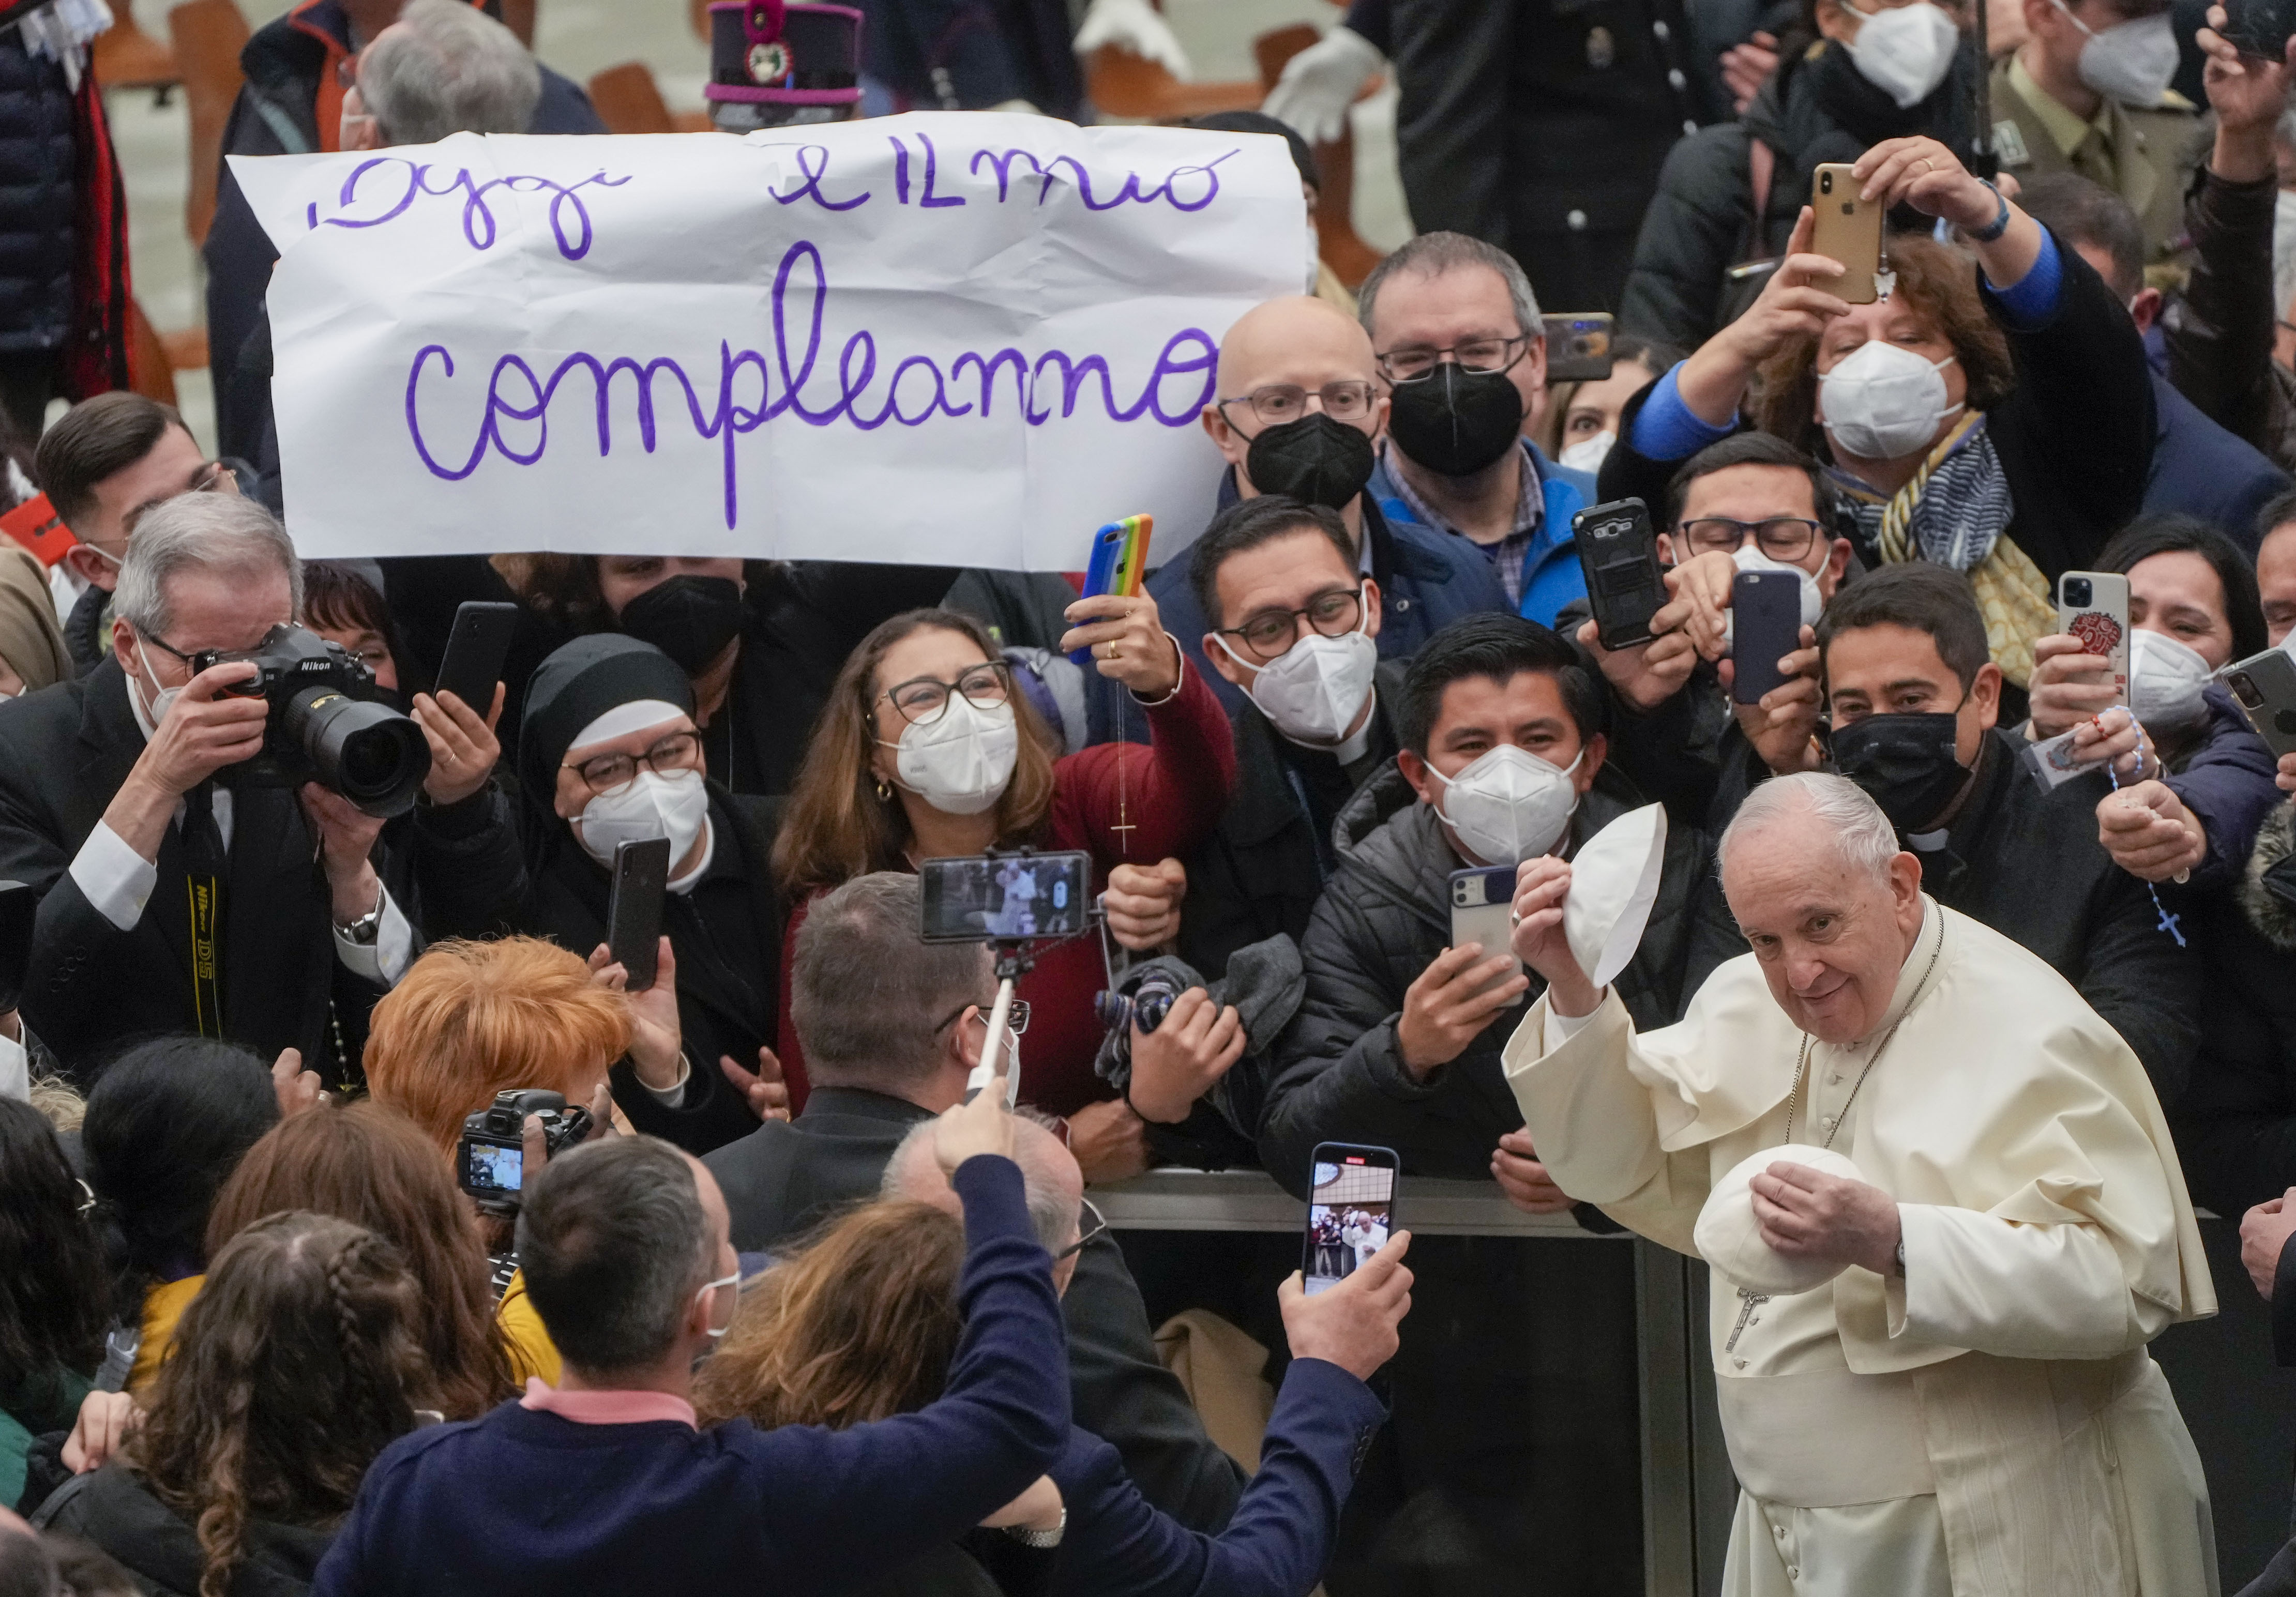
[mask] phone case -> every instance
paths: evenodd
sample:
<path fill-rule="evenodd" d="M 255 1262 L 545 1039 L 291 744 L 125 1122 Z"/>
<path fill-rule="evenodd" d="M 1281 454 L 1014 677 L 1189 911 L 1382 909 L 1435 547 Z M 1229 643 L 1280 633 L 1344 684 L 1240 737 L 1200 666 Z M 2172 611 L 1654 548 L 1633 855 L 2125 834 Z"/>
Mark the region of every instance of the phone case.
<path fill-rule="evenodd" d="M 1811 253 L 1829 258 L 1845 267 L 1843 275 L 1820 286 L 1849 305 L 1873 304 L 1878 298 L 1876 274 L 1880 267 L 1884 212 L 1879 202 L 1868 203 L 1858 199 L 1861 186 L 1848 163 L 1822 163 L 1813 171 L 1811 201 L 1814 216 Z"/>
<path fill-rule="evenodd" d="M 1543 316 L 1547 358 L 1547 383 L 1571 381 L 1602 381 L 1611 377 L 1614 365 L 1611 348 L 1614 317 L 1609 313 L 1569 315 L 1548 313 Z"/>
<path fill-rule="evenodd" d="M 627 991 L 650 990 L 657 978 L 663 900 L 670 862 L 668 839 L 653 839 L 618 844 L 608 917 L 608 942 L 610 959 L 625 966 Z"/>
<path fill-rule="evenodd" d="M 2127 703 L 2130 655 L 2128 579 L 2124 574 L 2067 570 L 2059 579 L 2058 630 L 2080 640 L 2088 652 L 2105 656 L 2112 661 L 2111 673 L 2117 700 Z M 2085 578 L 2092 585 L 2092 602 L 2085 606 L 2071 606 L 2063 600 L 2066 582 Z"/>
<path fill-rule="evenodd" d="M 1521 971 L 1521 964 L 1511 950 L 1512 904 L 1516 872 L 1513 866 L 1470 868 L 1453 872 L 1450 878 L 1451 910 L 1451 946 L 1456 948 L 1471 942 L 1481 945 L 1485 958 L 1504 954 L 1510 959 L 1512 969 L 1488 986 L 1496 986 Z"/>
<path fill-rule="evenodd" d="M 2273 649 L 2226 667 L 2219 675 L 2243 708 L 2254 731 L 2277 758 L 2296 752 L 2296 662 L 2282 649 Z"/>
<path fill-rule="evenodd" d="M 1573 519 L 1573 536 L 1602 648 L 1615 651 L 1651 642 L 1650 619 L 1667 600 L 1663 575 L 1658 561 L 1655 536 L 1645 504 L 1638 498 L 1628 498 L 1580 511 Z"/>
<path fill-rule="evenodd" d="M 1105 525 L 1095 532 L 1080 598 L 1090 598 L 1111 593 L 1128 596 L 1138 593 L 1152 518 L 1143 513 Z M 1079 667 L 1089 667 L 1093 659 L 1089 647 L 1070 651 L 1070 659 Z"/>
<path fill-rule="evenodd" d="M 494 693 L 519 618 L 521 608 L 514 604 L 472 601 L 458 605 L 435 685 L 439 692 L 451 692 L 483 717 L 491 708 Z"/>
<path fill-rule="evenodd" d="M 1777 668 L 1777 660 L 1799 647 L 1801 619 L 1800 579 L 1794 572 L 1760 570 L 1738 573 L 1733 582 L 1733 701 L 1751 705 L 1790 679 Z"/>

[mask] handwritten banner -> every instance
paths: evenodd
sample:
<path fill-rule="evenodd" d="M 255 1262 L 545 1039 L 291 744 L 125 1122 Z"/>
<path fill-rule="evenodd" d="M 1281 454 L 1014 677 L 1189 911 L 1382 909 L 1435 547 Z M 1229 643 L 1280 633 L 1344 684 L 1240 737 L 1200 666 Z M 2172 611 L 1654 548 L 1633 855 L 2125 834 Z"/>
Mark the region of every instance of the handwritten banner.
<path fill-rule="evenodd" d="M 256 214 L 282 253 L 268 290 L 285 512 L 299 548 L 308 557 L 537 550 L 912 561 L 1026 569 L 1078 569 L 1093 528 L 1137 510 L 1156 514 L 1160 561 L 1210 518 L 1220 462 L 1199 427 L 1226 328 L 1250 305 L 1299 290 L 1306 221 L 1296 171 L 1277 138 L 977 113 L 919 114 L 732 136 L 456 137 L 381 152 L 229 159 Z"/>

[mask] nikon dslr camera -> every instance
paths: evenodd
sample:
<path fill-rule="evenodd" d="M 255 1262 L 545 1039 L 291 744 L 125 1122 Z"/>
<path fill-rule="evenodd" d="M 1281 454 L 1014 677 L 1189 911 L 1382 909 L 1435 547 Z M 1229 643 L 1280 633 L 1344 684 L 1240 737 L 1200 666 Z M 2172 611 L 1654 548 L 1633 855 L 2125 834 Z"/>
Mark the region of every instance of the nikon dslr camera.
<path fill-rule="evenodd" d="M 200 651 L 190 660 L 194 674 L 222 663 L 255 663 L 258 675 L 226 688 L 228 695 L 266 698 L 270 705 L 263 751 L 221 774 L 233 785 L 294 787 L 313 780 L 339 794 L 368 815 L 388 818 L 410 810 L 430 768 L 430 747 L 420 727 L 410 718 L 378 701 L 373 674 L 339 645 L 295 625 L 275 626 L 252 651 Z"/>
<path fill-rule="evenodd" d="M 461 1188 L 478 1200 L 480 1208 L 501 1215 L 516 1212 L 523 1183 L 523 1121 L 529 1113 L 537 1115 L 542 1122 L 546 1155 L 553 1157 L 584 1140 L 594 1124 L 586 1108 L 568 1109 L 562 1094 L 545 1089 L 507 1089 L 498 1093 L 490 1106 L 466 1118 L 458 1144 L 456 1166 Z"/>

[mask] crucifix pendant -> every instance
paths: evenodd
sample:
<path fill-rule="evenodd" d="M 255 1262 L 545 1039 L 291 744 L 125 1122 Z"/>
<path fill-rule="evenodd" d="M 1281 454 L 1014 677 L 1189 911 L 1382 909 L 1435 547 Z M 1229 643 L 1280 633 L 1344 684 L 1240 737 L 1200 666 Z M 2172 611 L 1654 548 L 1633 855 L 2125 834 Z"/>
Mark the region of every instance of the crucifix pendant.
<path fill-rule="evenodd" d="M 1733 1331 L 1725 1346 L 1725 1354 L 1734 1353 L 1741 1337 L 1750 1323 L 1757 1308 L 1770 1300 L 1768 1296 L 1753 1294 L 1741 1288 L 1738 1294 L 1742 1300 L 1742 1306 Z"/>

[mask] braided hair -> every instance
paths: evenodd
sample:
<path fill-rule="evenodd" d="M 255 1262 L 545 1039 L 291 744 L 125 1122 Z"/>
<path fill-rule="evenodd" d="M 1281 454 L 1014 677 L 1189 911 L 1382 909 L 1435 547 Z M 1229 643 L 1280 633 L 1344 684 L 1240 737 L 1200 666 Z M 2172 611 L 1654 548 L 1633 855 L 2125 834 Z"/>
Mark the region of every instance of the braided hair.
<path fill-rule="evenodd" d="M 161 1502 L 194 1526 L 203 1560 L 198 1597 L 226 1597 L 242 1560 L 248 1523 L 258 1519 L 317 1528 L 331 1527 L 347 1512 L 366 1468 L 387 1444 L 414 1428 L 416 1405 L 430 1403 L 431 1380 L 421 1347 L 419 1293 L 398 1249 L 372 1232 L 334 1216 L 292 1211 L 267 1216 L 238 1233 L 216 1254 L 201 1290 L 184 1313 L 142 1430 L 127 1445 L 127 1456 Z"/>

